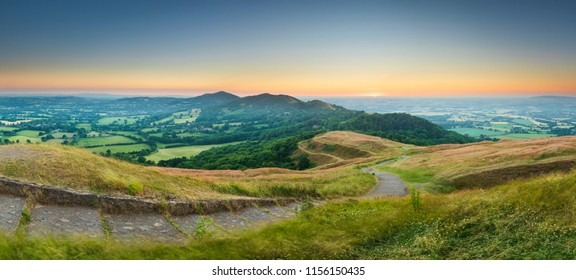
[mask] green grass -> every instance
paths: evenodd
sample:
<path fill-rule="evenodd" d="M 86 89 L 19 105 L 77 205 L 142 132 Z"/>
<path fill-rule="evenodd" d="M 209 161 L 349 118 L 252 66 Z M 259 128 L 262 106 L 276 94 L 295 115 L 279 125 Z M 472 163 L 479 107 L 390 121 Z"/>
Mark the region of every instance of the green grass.
<path fill-rule="evenodd" d="M 0 126 L 0 131 L 5 131 L 7 132 L 17 130 L 19 129 L 16 127 L 12 127 Z"/>
<path fill-rule="evenodd" d="M 39 134 L 42 131 L 32 130 L 24 130 L 16 132 L 17 135 L 33 138 L 37 138 Z"/>
<path fill-rule="evenodd" d="M 479 137 L 480 135 L 491 136 L 503 134 L 503 132 L 499 131 L 494 131 L 482 129 L 472 128 L 453 128 L 455 129 L 450 129 L 448 130 L 454 131 L 460 134 L 464 135 L 468 135 L 471 137 Z"/>
<path fill-rule="evenodd" d="M 51 134 L 53 137 L 58 139 L 63 138 L 63 137 L 65 134 L 68 139 L 73 137 L 76 134 L 72 133 L 68 133 L 60 132 L 56 132 L 58 133 L 53 133 Z"/>
<path fill-rule="evenodd" d="M 496 136 L 493 138 L 504 139 L 523 140 L 545 138 L 557 136 L 558 135 L 552 134 L 507 134 L 503 135 Z"/>
<path fill-rule="evenodd" d="M 423 183 L 430 182 L 434 180 L 434 174 L 428 169 L 421 169 L 417 168 L 409 169 L 402 169 L 388 166 L 388 165 L 376 167 L 376 171 L 382 171 L 392 173 L 396 175 L 401 178 L 401 180 L 407 183 Z"/>
<path fill-rule="evenodd" d="M 169 143 L 167 144 L 159 142 L 156 142 L 157 146 L 160 149 L 168 147 L 166 146 L 175 145 L 182 145 L 185 143 Z"/>
<path fill-rule="evenodd" d="M 147 160 L 151 160 L 157 162 L 161 160 L 166 160 L 174 158 L 184 157 L 192 157 L 202 152 L 214 147 L 218 147 L 223 146 L 237 144 L 241 142 L 231 142 L 231 143 L 211 145 L 197 145 L 180 147 L 172 148 L 160 148 L 157 152 L 145 157 Z"/>
<path fill-rule="evenodd" d="M 200 109 L 191 109 L 193 110 L 173 113 L 171 116 L 167 117 L 153 123 L 154 125 L 172 122 L 176 124 L 180 124 L 188 122 L 192 123 L 196 120 L 199 115 L 200 111 Z"/>
<path fill-rule="evenodd" d="M 174 123 L 177 124 L 182 124 L 187 122 L 191 123 L 196 122 L 194 121 L 198 118 L 196 117 L 190 117 L 186 118 L 174 119 Z"/>
<path fill-rule="evenodd" d="M 76 127 L 80 129 L 80 128 L 84 128 L 87 131 L 91 131 L 92 129 L 92 125 L 87 123 L 79 123 L 81 124 L 77 124 Z"/>
<path fill-rule="evenodd" d="M 22 159 L 8 159 L 0 161 L 0 174 L 9 177 L 31 182 L 41 183 L 57 187 L 93 192 L 120 195 L 129 195 L 128 190 L 129 185 L 136 182 L 142 184 L 144 188 L 140 196 L 161 200 L 169 197 L 181 199 L 214 198 L 227 197 L 212 190 L 214 184 L 195 178 L 184 176 L 176 176 L 164 174 L 140 166 L 117 160 L 94 155 L 90 151 L 74 147 L 58 145 L 21 145 L 0 145 L 0 160 L 4 153 L 9 154 L 22 154 Z"/>
<path fill-rule="evenodd" d="M 82 138 L 78 141 L 78 145 L 86 147 L 87 146 L 96 146 L 111 145 L 118 144 L 131 143 L 135 143 L 135 141 L 131 139 L 127 138 L 123 136 L 109 136 L 105 137 L 98 137 Z"/>
<path fill-rule="evenodd" d="M 47 141 L 46 142 L 46 143 L 53 144 L 61 144 L 68 139 L 51 139 Z"/>
<path fill-rule="evenodd" d="M 2 140 L 3 142 L 3 139 L 7 139 L 12 142 L 16 143 L 18 140 L 18 143 L 27 143 L 27 140 L 30 140 L 32 144 L 33 143 L 41 143 L 41 139 L 36 137 L 18 136 L 12 136 L 10 137 L 3 137 Z"/>
<path fill-rule="evenodd" d="M 112 131 L 108 133 L 115 134 L 125 136 L 129 136 L 138 138 L 139 139 L 143 140 L 144 138 L 137 133 L 138 132 L 128 131 Z"/>
<path fill-rule="evenodd" d="M 98 125 L 110 125 L 114 123 L 115 122 L 120 125 L 122 125 L 126 122 L 128 124 L 134 124 L 140 119 L 144 117 L 142 116 L 133 116 L 129 117 L 107 117 L 99 119 L 97 122 Z"/>
<path fill-rule="evenodd" d="M 134 144 L 132 145 L 125 145 L 109 146 L 105 146 L 92 148 L 88 148 L 89 151 L 100 153 L 106 153 L 108 149 L 109 150 L 110 150 L 112 154 L 117 153 L 127 153 L 140 151 L 146 149 L 150 149 L 150 146 L 146 144 Z"/>
<path fill-rule="evenodd" d="M 576 173 L 566 175 L 549 175 L 529 181 L 519 181 L 491 189 L 461 192 L 448 195 L 422 195 L 420 207 L 415 208 L 408 198 L 387 198 L 364 200 L 351 199 L 331 202 L 303 211 L 294 219 L 226 237 L 210 237 L 178 245 L 146 243 L 126 244 L 121 242 L 76 238 L 32 238 L 0 236 L 0 259 L 574 259 L 576 255 L 576 190 Z"/>
<path fill-rule="evenodd" d="M 491 123 L 490 126 L 491 127 L 495 129 L 503 130 L 507 130 L 510 129 L 510 124 L 508 123 Z"/>

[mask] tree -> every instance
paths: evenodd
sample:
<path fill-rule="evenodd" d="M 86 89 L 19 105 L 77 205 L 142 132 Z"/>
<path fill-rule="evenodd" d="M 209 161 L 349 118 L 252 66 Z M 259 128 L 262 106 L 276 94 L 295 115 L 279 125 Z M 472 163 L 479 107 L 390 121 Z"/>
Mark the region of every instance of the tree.
<path fill-rule="evenodd" d="M 303 154 L 305 155 L 300 155 L 298 158 L 297 168 L 298 170 L 302 170 L 310 168 L 312 164 L 307 155 Z"/>
<path fill-rule="evenodd" d="M 137 159 L 137 162 L 140 163 L 146 163 L 146 161 L 145 157 L 141 156 L 140 155 Z"/>

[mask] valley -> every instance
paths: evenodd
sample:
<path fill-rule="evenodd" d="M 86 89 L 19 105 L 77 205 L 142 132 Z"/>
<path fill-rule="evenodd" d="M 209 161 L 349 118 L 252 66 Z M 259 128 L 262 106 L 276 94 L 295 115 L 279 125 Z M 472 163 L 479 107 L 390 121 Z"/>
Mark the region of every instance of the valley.
<path fill-rule="evenodd" d="M 311 167 L 303 157 L 296 159 L 292 154 L 298 149 L 296 143 L 324 132 L 338 130 L 350 130 L 414 144 L 428 145 L 442 143 L 468 143 L 473 139 L 443 129 L 421 119 L 404 114 L 368 114 L 316 100 L 306 102 L 286 95 L 261 94 L 242 98 L 226 92 L 218 92 L 190 98 L 142 97 L 102 99 L 68 96 L 40 97 L 0 97 L 0 119 L 5 120 L 0 129 L 0 144 L 19 143 L 27 144 L 46 143 L 83 147 L 97 154 L 143 165 L 201 169 L 241 169 L 265 167 L 276 167 L 294 169 L 306 169 Z"/>

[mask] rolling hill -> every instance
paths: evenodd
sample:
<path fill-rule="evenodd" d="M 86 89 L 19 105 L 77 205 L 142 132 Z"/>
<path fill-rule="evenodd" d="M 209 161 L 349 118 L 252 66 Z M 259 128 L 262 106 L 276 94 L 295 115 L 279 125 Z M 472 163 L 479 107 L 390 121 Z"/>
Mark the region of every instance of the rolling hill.
<path fill-rule="evenodd" d="M 333 131 L 318 135 L 311 139 L 298 143 L 298 150 L 294 153 L 293 157 L 297 158 L 302 155 L 306 155 L 316 167 L 312 170 L 331 168 L 338 166 L 343 166 L 367 161 L 372 161 L 376 158 L 385 159 L 397 157 L 408 149 L 413 146 L 373 136 L 347 131 Z"/>
<path fill-rule="evenodd" d="M 568 172 L 576 166 L 576 137 L 553 137 L 549 138 L 526 140 L 507 140 L 496 142 L 485 142 L 460 145 L 443 145 L 415 148 L 410 151 L 410 157 L 380 168 L 400 175 L 405 181 L 426 186 L 446 187 L 453 189 L 488 187 L 505 183 L 511 180 L 533 177 L 554 172 Z"/>
<path fill-rule="evenodd" d="M 329 171 L 298 171 L 275 168 L 268 168 L 239 171 L 226 170 L 218 171 L 204 171 L 149 167 L 145 167 L 93 154 L 87 150 L 66 146 L 43 144 L 15 144 L 0 146 L 0 175 L 28 182 L 43 184 L 59 188 L 88 192 L 147 198 L 159 201 L 168 200 L 221 199 L 240 197 L 331 197 L 360 195 L 371 189 L 376 182 L 372 176 L 352 167 L 334 169 Z M 133 184 L 141 185 L 143 189 L 134 194 L 130 189 Z"/>

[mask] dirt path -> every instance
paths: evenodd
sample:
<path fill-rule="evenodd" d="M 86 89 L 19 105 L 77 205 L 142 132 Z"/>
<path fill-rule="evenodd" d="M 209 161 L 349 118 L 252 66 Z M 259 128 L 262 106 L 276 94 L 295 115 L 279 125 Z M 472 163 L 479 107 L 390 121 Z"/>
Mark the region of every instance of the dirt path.
<path fill-rule="evenodd" d="M 302 143 L 298 143 L 298 148 L 307 153 L 313 155 L 323 156 L 331 158 L 337 162 L 345 160 L 341 158 L 330 154 L 324 153 L 320 153 L 311 151 L 305 148 L 304 147 Z"/>
<path fill-rule="evenodd" d="M 360 169 L 363 171 L 371 173 L 377 178 L 377 185 L 370 192 L 365 195 L 365 197 L 371 197 L 394 196 L 405 196 L 408 192 L 407 187 L 401 179 L 397 176 L 393 174 L 385 172 L 375 171 L 376 167 L 385 165 L 396 161 L 395 159 L 389 160 L 373 166 Z"/>

